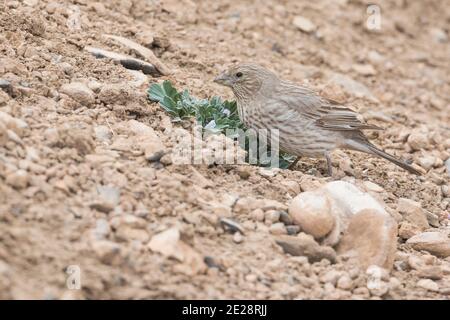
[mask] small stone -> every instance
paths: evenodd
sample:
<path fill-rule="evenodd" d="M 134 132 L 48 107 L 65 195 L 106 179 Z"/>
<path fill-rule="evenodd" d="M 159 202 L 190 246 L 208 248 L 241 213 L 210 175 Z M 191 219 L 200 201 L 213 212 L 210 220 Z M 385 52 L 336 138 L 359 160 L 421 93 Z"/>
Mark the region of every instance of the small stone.
<path fill-rule="evenodd" d="M 292 194 L 299 194 L 301 191 L 299 183 L 295 181 L 291 180 L 284 180 L 280 183 L 285 187 L 286 187 L 287 191 Z"/>
<path fill-rule="evenodd" d="M 98 140 L 101 142 L 109 142 L 112 137 L 112 134 L 111 129 L 106 126 L 99 125 L 101 126 L 95 126 L 94 130 L 97 141 Z"/>
<path fill-rule="evenodd" d="M 440 257 L 445 258 L 450 256 L 450 238 L 446 234 L 439 232 L 425 232 L 416 235 L 407 240 L 407 244 L 411 245 L 412 248 L 419 251 L 422 250 L 429 252 L 434 255 Z"/>
<path fill-rule="evenodd" d="M 301 193 L 293 199 L 289 207 L 289 213 L 294 223 L 299 225 L 304 232 L 311 234 L 314 238 L 318 239 L 323 237 L 330 233 L 333 228 L 335 223 L 335 219 L 331 212 L 331 206 L 330 201 L 325 193 L 321 191 L 310 191 Z"/>
<path fill-rule="evenodd" d="M 286 225 L 286 230 L 288 235 L 295 235 L 299 233 L 300 231 L 300 227 L 296 225 L 288 225 L 287 227 Z"/>
<path fill-rule="evenodd" d="M 435 292 L 439 292 L 439 285 L 435 282 L 433 280 L 427 279 L 422 279 L 417 282 L 417 287 L 422 288 L 429 291 Z"/>
<path fill-rule="evenodd" d="M 308 19 L 304 17 L 300 16 L 295 16 L 293 22 L 294 26 L 300 30 L 306 33 L 310 33 L 316 30 L 316 26 Z"/>
<path fill-rule="evenodd" d="M 280 222 L 272 224 L 269 228 L 269 232 L 272 234 L 277 235 L 287 234 L 287 231 L 284 224 Z"/>
<path fill-rule="evenodd" d="M 419 269 L 418 276 L 422 278 L 427 278 L 433 280 L 439 280 L 443 278 L 443 270 L 438 266 L 427 266 Z"/>
<path fill-rule="evenodd" d="M 99 196 L 97 200 L 93 201 L 90 205 L 90 208 L 103 212 L 107 213 L 113 210 L 118 204 L 120 200 L 120 189 L 115 187 L 107 186 L 98 186 L 97 191 Z"/>
<path fill-rule="evenodd" d="M 119 225 L 115 231 L 115 235 L 117 240 L 122 241 L 132 241 L 134 240 L 139 241 L 143 243 L 147 242 L 149 240 L 149 236 L 146 230 L 145 230 L 134 228 L 130 226 L 124 225 Z"/>
<path fill-rule="evenodd" d="M 322 276 L 321 276 L 319 280 L 323 283 L 329 283 L 335 286 L 339 278 L 341 277 L 342 273 L 342 272 L 334 270 L 331 270 L 327 272 Z"/>
<path fill-rule="evenodd" d="M 363 75 L 364 76 L 371 76 L 376 74 L 376 71 L 372 65 L 368 64 L 356 64 L 352 66 L 352 69 L 359 74 Z"/>
<path fill-rule="evenodd" d="M 268 224 L 272 224 L 278 222 L 280 218 L 280 212 L 275 210 L 267 210 L 269 211 L 265 212 L 265 222 Z"/>
<path fill-rule="evenodd" d="M 376 265 L 390 270 L 393 265 L 397 244 L 397 223 L 389 216 L 383 215 L 376 211 L 371 209 L 365 209 L 354 215 L 351 219 L 349 225 L 342 238 L 338 246 L 338 251 L 341 255 L 347 252 L 355 252 L 361 265 L 365 268 L 371 265 Z"/>
<path fill-rule="evenodd" d="M 234 242 L 239 244 L 240 243 L 243 241 L 243 237 L 241 233 L 239 232 L 235 232 L 233 235 L 233 240 Z"/>
<path fill-rule="evenodd" d="M 407 142 L 413 151 L 419 151 L 419 150 L 427 148 L 429 141 L 427 135 L 423 133 L 419 132 L 414 132 L 409 135 Z"/>
<path fill-rule="evenodd" d="M 293 221 L 290 215 L 285 211 L 279 211 L 280 214 L 279 221 L 283 222 L 286 225 L 292 225 L 293 223 Z"/>
<path fill-rule="evenodd" d="M 260 169 L 259 167 L 258 173 L 262 176 L 268 178 L 274 177 L 279 171 L 281 169 L 277 168 L 265 168 L 261 167 Z"/>
<path fill-rule="evenodd" d="M 434 27 L 430 29 L 429 32 L 434 41 L 438 43 L 444 43 L 448 41 L 448 37 L 445 31 L 439 28 Z"/>
<path fill-rule="evenodd" d="M 450 158 L 448 158 L 444 163 L 446 168 L 447 174 L 450 178 Z"/>
<path fill-rule="evenodd" d="M 380 186 L 370 181 L 364 181 L 364 187 L 365 187 L 367 191 L 379 193 L 383 192 L 385 190 Z"/>
<path fill-rule="evenodd" d="M 100 240 L 92 242 L 92 248 L 95 253 L 101 262 L 108 265 L 119 265 L 121 261 L 121 252 L 120 245 L 110 241 L 106 240 Z"/>
<path fill-rule="evenodd" d="M 238 167 L 236 171 L 237 171 L 237 173 L 241 179 L 246 180 L 251 176 L 251 173 L 249 169 L 245 166 L 241 167 Z"/>
<path fill-rule="evenodd" d="M 106 238 L 110 231 L 110 227 L 108 221 L 105 219 L 97 219 L 95 229 L 93 230 L 93 234 L 96 240 L 102 240 Z"/>
<path fill-rule="evenodd" d="M 25 188 L 29 185 L 30 181 L 30 177 L 27 171 L 20 169 L 16 171 L 7 175 L 6 178 L 6 183 L 17 189 L 21 189 Z"/>
<path fill-rule="evenodd" d="M 418 160 L 418 162 L 422 168 L 423 168 L 428 171 L 429 170 L 433 167 L 436 161 L 436 159 L 434 156 L 428 155 L 426 156 L 420 157 Z"/>
<path fill-rule="evenodd" d="M 269 210 L 286 210 L 287 206 L 275 200 L 265 199 L 258 199 L 251 197 L 243 197 L 238 199 L 234 207 L 234 211 L 237 213 L 248 213 L 256 209 Z"/>
<path fill-rule="evenodd" d="M 174 267 L 175 271 L 183 274 L 192 276 L 198 274 L 206 272 L 208 268 L 204 261 L 203 255 L 201 255 L 190 246 L 183 241 L 180 240 L 181 235 L 179 230 L 175 227 L 173 227 L 153 236 L 148 244 L 149 249 L 155 252 L 157 252 L 167 257 L 171 257 L 182 262 Z"/>
<path fill-rule="evenodd" d="M 265 214 L 263 210 L 261 209 L 256 209 L 250 212 L 250 217 L 254 220 L 260 222 L 264 221 L 265 217 Z"/>
<path fill-rule="evenodd" d="M 420 233 L 421 231 L 418 227 L 406 221 L 400 224 L 399 231 L 399 235 L 402 239 L 406 240 Z"/>
<path fill-rule="evenodd" d="M 101 88 L 98 95 L 98 99 L 103 103 L 107 105 L 126 105 L 138 99 L 138 94 L 132 86 L 125 83 L 116 83 L 112 84 L 104 84 Z"/>
<path fill-rule="evenodd" d="M 94 94 L 92 90 L 84 84 L 80 82 L 73 82 L 68 84 L 64 84 L 60 89 L 61 93 L 63 93 L 67 95 L 76 101 L 85 106 L 90 106 L 95 103 L 95 99 Z"/>
<path fill-rule="evenodd" d="M 367 287 L 372 295 L 381 297 L 388 293 L 390 288 L 387 282 L 389 279 L 389 273 L 387 270 L 375 265 L 372 265 L 367 268 L 366 273 L 368 277 L 367 280 Z"/>
<path fill-rule="evenodd" d="M 411 223 L 416 226 L 422 231 L 429 228 L 427 217 L 419 202 L 414 201 L 409 199 L 404 198 L 400 198 L 398 201 L 397 209 L 402 215 L 405 220 Z"/>
<path fill-rule="evenodd" d="M 351 290 L 353 287 L 353 282 L 351 278 L 347 275 L 344 275 L 340 277 L 337 282 L 337 288 L 344 290 Z"/>
<path fill-rule="evenodd" d="M 281 235 L 276 238 L 276 243 L 281 246 L 284 252 L 289 254 L 293 256 L 306 256 L 310 262 L 317 262 L 326 259 L 333 263 L 336 261 L 336 254 L 333 248 L 326 246 L 321 246 L 316 242 L 312 236 L 304 233 L 301 233 L 294 237 L 286 235 Z"/>
<path fill-rule="evenodd" d="M 249 274 L 245 276 L 245 279 L 247 282 L 254 283 L 258 280 L 258 276 L 254 274 Z"/>
<path fill-rule="evenodd" d="M 173 164 L 172 163 L 172 158 L 170 154 L 167 154 L 163 155 L 160 159 L 160 163 L 166 166 Z M 147 157 L 148 158 L 151 156 Z"/>

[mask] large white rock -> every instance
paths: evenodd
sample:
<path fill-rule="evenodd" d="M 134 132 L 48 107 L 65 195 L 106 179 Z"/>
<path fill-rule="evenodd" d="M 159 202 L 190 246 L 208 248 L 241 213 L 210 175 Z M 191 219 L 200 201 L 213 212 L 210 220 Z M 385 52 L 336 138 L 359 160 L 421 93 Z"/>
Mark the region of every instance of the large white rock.
<path fill-rule="evenodd" d="M 361 210 L 370 209 L 374 210 L 384 215 L 389 215 L 382 204 L 381 204 L 374 198 L 369 194 L 363 192 L 354 185 L 348 182 L 342 181 L 334 181 L 326 184 L 324 188 L 341 209 L 343 209 L 346 215 L 350 216 L 355 214 L 361 211 Z"/>

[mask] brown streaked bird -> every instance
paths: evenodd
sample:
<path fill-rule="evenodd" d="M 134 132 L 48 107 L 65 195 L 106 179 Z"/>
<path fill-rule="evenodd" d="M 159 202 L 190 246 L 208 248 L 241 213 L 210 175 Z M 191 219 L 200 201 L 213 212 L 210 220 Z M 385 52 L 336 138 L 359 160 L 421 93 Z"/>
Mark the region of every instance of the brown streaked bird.
<path fill-rule="evenodd" d="M 362 130 L 380 130 L 381 128 L 363 122 L 358 113 L 318 94 L 310 89 L 279 79 L 277 75 L 263 67 L 255 64 L 239 64 L 220 74 L 214 81 L 220 84 L 231 88 L 236 98 L 240 119 L 249 128 L 256 129 L 279 129 L 279 149 L 297 157 L 294 164 L 303 156 L 315 158 L 324 157 L 327 162 L 328 174 L 332 177 L 332 165 L 330 154 L 336 148 L 348 149 L 363 152 L 381 157 L 388 160 L 413 174 L 420 175 L 418 170 L 373 145 L 364 134 Z"/>

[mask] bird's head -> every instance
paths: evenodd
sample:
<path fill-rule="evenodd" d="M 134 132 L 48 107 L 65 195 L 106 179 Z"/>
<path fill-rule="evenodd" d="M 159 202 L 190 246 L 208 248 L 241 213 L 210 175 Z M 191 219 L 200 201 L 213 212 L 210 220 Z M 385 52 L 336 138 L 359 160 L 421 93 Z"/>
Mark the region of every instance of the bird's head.
<path fill-rule="evenodd" d="M 233 91 L 237 98 L 242 98 L 252 96 L 260 90 L 262 86 L 269 85 L 278 80 L 277 76 L 272 72 L 259 65 L 246 63 L 233 66 L 216 77 L 213 81 L 219 84 L 230 87 Z"/>

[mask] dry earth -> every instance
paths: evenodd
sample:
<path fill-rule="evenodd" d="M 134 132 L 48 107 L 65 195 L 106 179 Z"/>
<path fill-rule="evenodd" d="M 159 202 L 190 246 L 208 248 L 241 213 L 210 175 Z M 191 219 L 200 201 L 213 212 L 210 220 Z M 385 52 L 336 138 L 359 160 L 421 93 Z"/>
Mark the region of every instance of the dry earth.
<path fill-rule="evenodd" d="M 0 205 L 0 299 L 139 299 L 143 298 L 328 299 L 448 299 L 450 292 L 450 247 L 448 219 L 450 204 L 450 41 L 450 6 L 444 1 L 377 1 L 381 9 L 381 30 L 371 32 L 366 27 L 368 1 L 353 0 L 325 1 L 256 1 L 245 0 L 195 1 L 118 0 L 102 1 L 1 0 L 0 5 Z M 353 246 L 373 240 L 388 270 L 360 268 L 355 256 L 327 251 L 302 232 L 303 228 L 292 224 L 293 209 L 288 207 L 295 196 L 332 181 L 324 175 L 324 161 L 303 158 L 295 170 L 262 170 L 258 167 L 230 165 L 173 165 L 169 156 L 178 135 L 189 132 L 188 124 L 174 124 L 157 104 L 146 101 L 147 84 L 169 78 L 178 88 L 189 88 L 194 95 L 205 98 L 214 95 L 232 99 L 230 91 L 211 82 L 214 76 L 232 62 L 251 61 L 265 65 L 287 79 L 310 86 L 359 110 L 367 120 L 387 130 L 369 133 L 374 142 L 389 152 L 413 161 L 424 172 L 421 177 L 412 176 L 384 160 L 357 153 L 335 152 L 337 178 L 354 184 L 383 203 L 396 225 L 387 247 L 398 247 L 393 253 L 378 246 L 378 236 L 385 236 L 375 223 L 367 225 L 370 232 L 355 234 Z M 128 54 L 136 54 L 101 35 L 118 34 L 150 48 L 173 73 L 159 78 L 130 71 L 108 59 L 97 59 L 83 49 L 89 45 Z M 316 252 L 295 256 L 285 253 L 276 240 L 282 237 L 303 245 Z M 426 231 L 437 232 L 440 243 L 416 245 L 405 240 Z M 68 266 L 80 266 L 81 290 L 67 289 Z M 218 220 L 225 217 L 241 225 L 245 234 L 223 229 Z M 159 162 L 148 162 L 145 157 L 156 146 L 168 153 Z"/>

